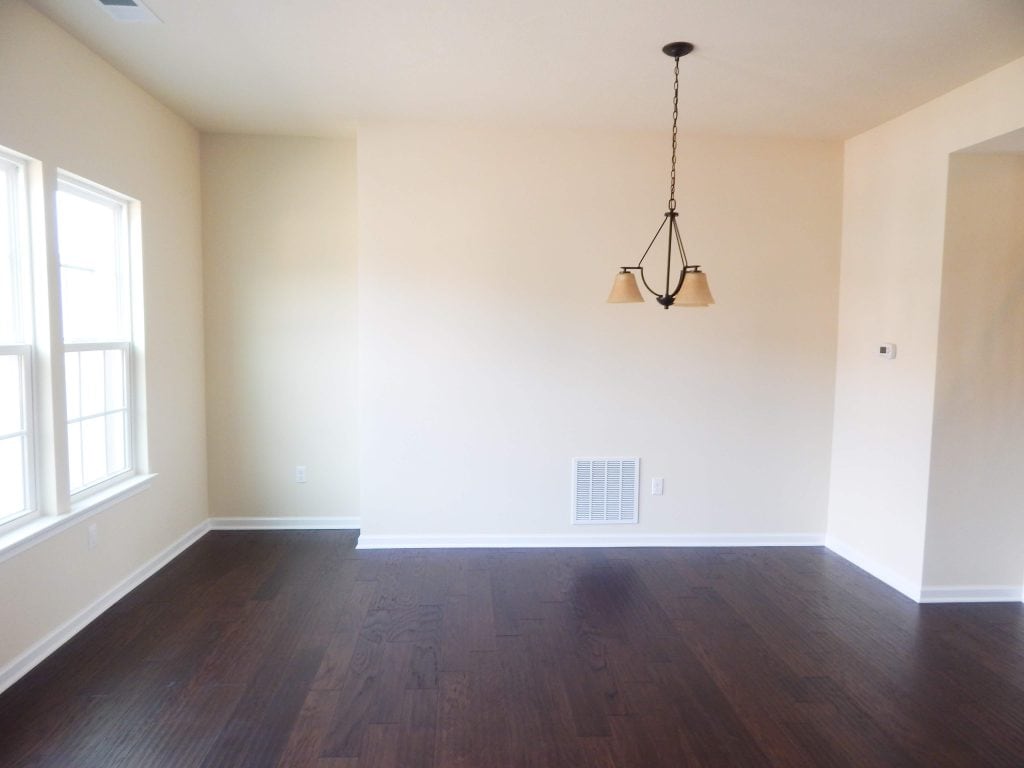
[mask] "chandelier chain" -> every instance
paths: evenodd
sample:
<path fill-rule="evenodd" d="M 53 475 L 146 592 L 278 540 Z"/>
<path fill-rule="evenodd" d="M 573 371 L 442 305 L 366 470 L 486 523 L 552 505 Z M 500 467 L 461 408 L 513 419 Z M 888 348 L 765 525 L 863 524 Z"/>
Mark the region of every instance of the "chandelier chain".
<path fill-rule="evenodd" d="M 675 193 L 676 181 L 678 115 L 679 87 L 679 56 L 675 57 L 674 79 L 673 115 L 672 138 L 672 148 L 669 207 L 669 211 L 674 211 L 676 207 Z"/>

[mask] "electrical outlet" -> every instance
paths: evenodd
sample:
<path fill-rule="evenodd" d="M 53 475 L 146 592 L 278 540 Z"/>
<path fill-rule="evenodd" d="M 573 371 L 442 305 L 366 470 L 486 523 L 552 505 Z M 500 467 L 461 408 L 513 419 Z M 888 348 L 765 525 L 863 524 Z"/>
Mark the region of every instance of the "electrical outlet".
<path fill-rule="evenodd" d="M 664 495 L 664 478 L 657 477 L 652 479 L 651 488 L 652 495 Z"/>
<path fill-rule="evenodd" d="M 305 483 L 307 480 L 306 471 L 306 467 L 301 465 L 295 467 L 295 483 Z"/>
<path fill-rule="evenodd" d="M 87 545 L 89 550 L 94 550 L 98 543 L 98 528 L 96 523 L 90 523 L 87 527 Z"/>

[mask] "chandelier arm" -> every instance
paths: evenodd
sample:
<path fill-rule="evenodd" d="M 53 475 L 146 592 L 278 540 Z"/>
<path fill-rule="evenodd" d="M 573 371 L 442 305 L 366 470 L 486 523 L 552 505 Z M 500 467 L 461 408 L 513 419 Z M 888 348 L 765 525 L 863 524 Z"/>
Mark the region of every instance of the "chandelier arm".
<path fill-rule="evenodd" d="M 639 266 L 640 277 L 641 275 L 641 280 L 649 292 L 659 298 L 661 298 L 662 295 L 658 293 L 650 285 L 646 280 L 643 268 Z"/>
<path fill-rule="evenodd" d="M 666 215 L 644 253 L 637 265 L 638 268 L 642 266 L 644 260 L 647 256 L 669 218 L 668 215 Z"/>
<path fill-rule="evenodd" d="M 685 278 L 687 270 L 685 268 L 680 272 L 680 276 L 675 288 L 670 295 L 673 299 L 679 293 L 683 285 Z"/>
<path fill-rule="evenodd" d="M 670 295 L 674 298 L 680 291 L 685 280 L 686 274 L 690 269 L 685 254 L 685 250 L 675 217 L 673 217 L 670 238 L 674 235 L 677 243 L 680 254 L 680 259 L 682 263 L 679 279 L 674 289 Z"/>
<path fill-rule="evenodd" d="M 677 221 L 673 217 L 672 226 L 673 232 L 677 241 L 684 272 L 685 272 L 688 266 L 688 261 L 686 255 L 685 248 L 678 228 Z"/>
<path fill-rule="evenodd" d="M 666 265 L 665 290 L 663 296 L 669 296 L 670 292 L 672 265 L 672 252 L 673 230 L 675 227 L 675 221 L 676 215 L 673 211 L 669 217 L 671 219 L 670 230 L 668 234 L 668 239 Z"/>

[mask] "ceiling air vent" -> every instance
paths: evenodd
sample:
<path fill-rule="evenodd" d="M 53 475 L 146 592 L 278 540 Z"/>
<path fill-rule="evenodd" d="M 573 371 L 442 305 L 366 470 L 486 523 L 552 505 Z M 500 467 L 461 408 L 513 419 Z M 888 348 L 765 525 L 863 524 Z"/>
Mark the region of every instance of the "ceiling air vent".
<path fill-rule="evenodd" d="M 160 19 L 139 0 L 96 0 L 111 17 L 118 21 L 127 22 L 142 22 L 159 23 Z"/>
<path fill-rule="evenodd" d="M 614 458 L 573 458 L 573 524 L 637 523 L 638 519 L 639 471 L 639 457 L 618 457 Z"/>

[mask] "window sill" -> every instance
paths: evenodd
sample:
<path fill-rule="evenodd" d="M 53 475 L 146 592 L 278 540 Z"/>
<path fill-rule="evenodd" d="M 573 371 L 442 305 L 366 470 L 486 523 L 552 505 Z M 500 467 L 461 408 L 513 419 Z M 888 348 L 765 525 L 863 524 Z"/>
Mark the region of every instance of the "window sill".
<path fill-rule="evenodd" d="M 19 526 L 0 536 L 0 563 L 12 557 L 104 510 L 108 509 L 150 487 L 155 474 L 133 476 L 122 482 L 104 489 L 73 505 L 70 511 L 63 515 L 39 515 Z"/>

